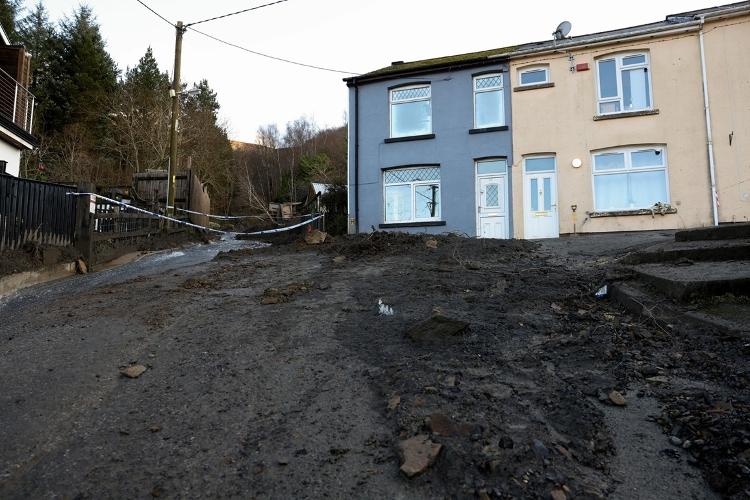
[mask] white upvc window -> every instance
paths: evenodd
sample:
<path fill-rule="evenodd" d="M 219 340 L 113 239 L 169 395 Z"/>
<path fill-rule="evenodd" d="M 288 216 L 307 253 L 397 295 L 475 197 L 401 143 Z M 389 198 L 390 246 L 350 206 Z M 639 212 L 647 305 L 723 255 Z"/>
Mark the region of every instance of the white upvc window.
<path fill-rule="evenodd" d="M 594 206 L 597 211 L 610 211 L 651 208 L 656 203 L 669 203 L 669 195 L 666 150 L 663 146 L 654 146 L 609 150 L 593 154 L 593 180 Z"/>
<path fill-rule="evenodd" d="M 649 68 L 649 54 L 645 53 L 631 53 L 602 58 L 597 61 L 597 76 L 598 110 L 600 115 L 623 112 L 646 110 L 652 109 L 652 101 L 651 82 Z"/>
<path fill-rule="evenodd" d="M 523 68 L 518 71 L 519 79 L 519 86 L 523 86 L 544 84 L 550 82 L 549 72 L 549 68 L 546 64 L 542 66 L 536 66 Z"/>
<path fill-rule="evenodd" d="M 393 138 L 432 134 L 431 91 L 431 85 L 417 85 L 400 87 L 390 90 L 390 137 Z"/>
<path fill-rule="evenodd" d="M 436 166 L 426 166 L 384 170 L 383 175 L 384 217 L 385 223 L 395 223 L 440 220 L 441 214 L 440 187 L 440 168 Z"/>
<path fill-rule="evenodd" d="M 503 76 L 500 72 L 491 74 L 485 74 L 474 77 L 473 81 L 474 95 L 474 128 L 485 128 L 505 125 L 504 108 L 503 83 Z"/>

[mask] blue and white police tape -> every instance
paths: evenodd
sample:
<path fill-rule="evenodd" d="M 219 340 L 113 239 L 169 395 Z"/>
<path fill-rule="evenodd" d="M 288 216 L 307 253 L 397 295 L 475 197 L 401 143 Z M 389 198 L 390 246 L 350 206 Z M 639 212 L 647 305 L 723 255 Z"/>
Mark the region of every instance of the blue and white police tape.
<path fill-rule="evenodd" d="M 323 217 L 322 214 L 315 216 L 308 220 L 291 226 L 286 226 L 281 228 L 245 233 L 239 233 L 228 231 L 219 230 L 199 225 L 142 209 L 126 203 L 94 193 L 90 193 L 68 192 L 67 195 L 76 196 L 93 196 L 108 203 L 117 205 L 127 210 L 131 210 L 150 215 L 154 217 L 202 230 L 208 231 L 221 234 L 240 234 L 253 236 L 277 233 L 301 227 L 311 223 Z"/>

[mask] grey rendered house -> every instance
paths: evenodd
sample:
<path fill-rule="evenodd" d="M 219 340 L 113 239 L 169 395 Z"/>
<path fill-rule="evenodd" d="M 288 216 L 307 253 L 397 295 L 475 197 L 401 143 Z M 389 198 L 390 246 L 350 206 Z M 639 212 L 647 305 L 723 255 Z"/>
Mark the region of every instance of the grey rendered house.
<path fill-rule="evenodd" d="M 349 88 L 349 155 L 348 178 L 349 206 L 349 233 L 368 232 L 373 229 L 431 233 L 451 232 L 473 236 L 504 238 L 512 236 L 511 168 L 512 161 L 511 112 L 506 49 L 482 52 L 409 63 L 397 62 L 386 68 L 345 80 Z"/>

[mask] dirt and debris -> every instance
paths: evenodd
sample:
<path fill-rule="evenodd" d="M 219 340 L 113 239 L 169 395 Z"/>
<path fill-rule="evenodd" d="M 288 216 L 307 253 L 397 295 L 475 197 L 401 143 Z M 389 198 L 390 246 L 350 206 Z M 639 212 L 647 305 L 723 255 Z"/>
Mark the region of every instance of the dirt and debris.
<path fill-rule="evenodd" d="M 157 490 L 160 496 L 464 498 L 661 498 L 742 498 L 750 487 L 748 339 L 673 320 L 668 326 L 595 297 L 616 257 L 630 251 L 638 239 L 632 235 L 561 239 L 555 243 L 378 233 L 353 237 L 336 237 L 314 246 L 303 242 L 231 253 L 177 274 L 165 273 L 130 281 L 111 294 L 87 291 L 51 300 L 44 309 L 23 311 L 10 318 L 0 339 L 0 393 L 4 410 L 0 416 L 0 497 L 145 497 Z M 111 366 L 153 356 L 158 360 L 136 384 L 116 382 Z M 378 299 L 397 311 L 393 316 L 378 316 Z"/>

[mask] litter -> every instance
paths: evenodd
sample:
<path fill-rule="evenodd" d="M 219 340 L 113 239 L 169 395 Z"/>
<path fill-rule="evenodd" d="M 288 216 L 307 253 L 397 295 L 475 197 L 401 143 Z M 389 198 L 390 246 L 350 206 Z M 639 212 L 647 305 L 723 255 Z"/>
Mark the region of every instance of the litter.
<path fill-rule="evenodd" d="M 392 307 L 382 302 L 382 299 L 379 299 L 378 302 L 379 309 L 379 313 L 380 315 L 391 316 L 395 313 Z"/>
<path fill-rule="evenodd" d="M 595 293 L 595 297 L 598 299 L 604 299 L 607 297 L 608 293 L 608 286 L 604 285 Z"/>

